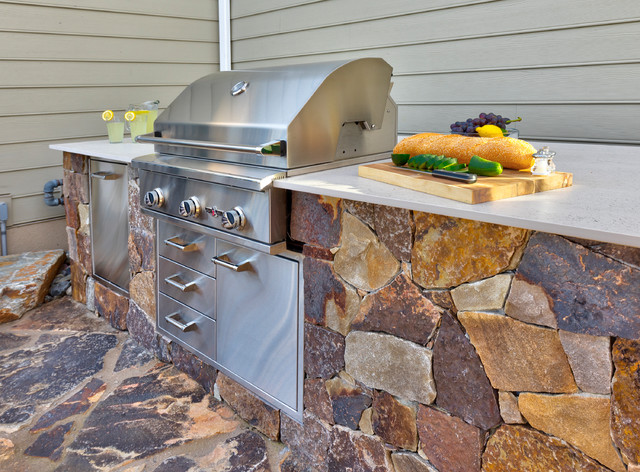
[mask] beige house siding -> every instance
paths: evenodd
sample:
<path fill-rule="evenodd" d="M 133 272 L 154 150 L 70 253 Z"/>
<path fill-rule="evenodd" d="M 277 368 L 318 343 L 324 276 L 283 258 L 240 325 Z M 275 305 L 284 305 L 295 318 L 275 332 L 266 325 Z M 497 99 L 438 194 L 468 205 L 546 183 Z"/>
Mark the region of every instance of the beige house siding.
<path fill-rule="evenodd" d="M 636 0 L 573 1 L 539 0 L 434 0 L 427 2 L 416 0 L 333 0 L 311 1 L 274 0 L 267 2 L 233 0 L 231 7 L 232 62 L 235 69 L 281 64 L 371 56 L 382 57 L 394 67 L 394 86 L 392 94 L 399 106 L 399 132 L 448 131 L 450 122 L 476 116 L 481 112 L 493 112 L 511 117 L 521 116 L 525 120 L 517 126 L 525 138 L 550 140 L 554 139 L 639 144 L 640 139 L 640 3 Z"/>
<path fill-rule="evenodd" d="M 217 4 L 216 0 L 191 0 L 184 2 L 169 0 L 112 0 L 105 2 L 90 0 L 0 1 L 0 201 L 10 201 L 10 228 L 64 217 L 63 207 L 47 207 L 43 201 L 43 186 L 48 180 L 62 178 L 62 153 L 48 149 L 50 143 L 100 139 L 106 137 L 106 130 L 100 115 L 103 110 L 124 111 L 129 104 L 155 99 L 165 106 L 193 80 L 218 69 L 218 35 Z"/>

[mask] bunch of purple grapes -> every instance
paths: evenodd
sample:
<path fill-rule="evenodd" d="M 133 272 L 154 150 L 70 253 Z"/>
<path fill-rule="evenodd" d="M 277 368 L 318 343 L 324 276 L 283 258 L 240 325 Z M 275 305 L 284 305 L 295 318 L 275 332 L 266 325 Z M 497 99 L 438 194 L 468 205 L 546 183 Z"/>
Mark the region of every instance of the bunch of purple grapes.
<path fill-rule="evenodd" d="M 491 124 L 497 126 L 502 129 L 506 129 L 506 125 L 512 122 L 522 120 L 519 118 L 514 120 L 490 113 L 480 113 L 477 118 L 468 118 L 465 122 L 458 121 L 450 125 L 450 128 L 453 133 L 467 135 L 471 135 L 476 133 L 476 128 L 487 124 Z"/>

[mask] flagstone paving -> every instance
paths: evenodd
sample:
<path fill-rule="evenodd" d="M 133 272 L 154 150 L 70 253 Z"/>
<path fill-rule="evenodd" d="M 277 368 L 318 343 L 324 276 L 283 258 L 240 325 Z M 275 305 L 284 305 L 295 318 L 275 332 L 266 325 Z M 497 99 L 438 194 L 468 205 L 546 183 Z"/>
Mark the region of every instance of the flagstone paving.
<path fill-rule="evenodd" d="M 126 333 L 115 329 L 69 297 L 62 297 L 26 313 L 18 320 L 0 325 L 0 470 L 32 472 L 65 471 L 192 472 L 201 471 L 237 472 L 242 471 L 269 472 L 279 471 L 289 452 L 282 445 L 267 438 L 238 417 L 228 405 L 216 399 L 188 376 L 171 365 L 162 363 L 131 340 Z"/>

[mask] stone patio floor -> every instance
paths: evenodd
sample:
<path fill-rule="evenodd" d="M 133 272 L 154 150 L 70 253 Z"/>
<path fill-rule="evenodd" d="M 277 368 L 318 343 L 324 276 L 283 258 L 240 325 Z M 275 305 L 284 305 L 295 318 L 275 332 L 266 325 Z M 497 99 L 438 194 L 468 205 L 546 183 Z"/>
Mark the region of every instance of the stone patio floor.
<path fill-rule="evenodd" d="M 196 472 L 281 471 L 280 464 L 288 453 L 282 445 L 266 438 L 241 419 L 224 403 L 217 400 L 197 383 L 171 365 L 162 363 L 130 339 L 127 333 L 115 330 L 104 320 L 66 296 L 54 300 L 26 313 L 18 320 L 0 325 L 0 471 L 30 472 L 61 471 Z"/>

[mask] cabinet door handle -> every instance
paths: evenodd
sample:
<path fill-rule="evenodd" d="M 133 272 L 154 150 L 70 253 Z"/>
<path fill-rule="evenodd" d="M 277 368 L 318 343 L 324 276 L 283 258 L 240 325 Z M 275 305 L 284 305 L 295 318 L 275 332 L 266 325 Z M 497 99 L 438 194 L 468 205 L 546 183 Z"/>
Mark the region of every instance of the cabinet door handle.
<path fill-rule="evenodd" d="M 232 270 L 236 272 L 240 272 L 248 270 L 251 266 L 250 260 L 245 261 L 238 264 L 235 264 L 231 262 L 226 254 L 224 255 L 212 257 L 211 261 L 215 264 Z"/>
<path fill-rule="evenodd" d="M 107 171 L 99 171 L 101 172 L 96 172 L 91 174 L 91 177 L 94 178 L 102 180 L 115 180 L 119 179 L 122 175 L 113 172 Z"/>
<path fill-rule="evenodd" d="M 173 279 L 180 277 L 180 274 L 175 274 L 171 276 L 164 279 L 165 283 L 167 283 L 178 289 L 182 292 L 188 292 L 197 289 L 197 282 L 193 281 L 183 284 Z"/>
<path fill-rule="evenodd" d="M 183 252 L 189 252 L 198 250 L 198 246 L 196 242 L 187 243 L 183 243 L 179 242 L 180 238 L 177 236 L 164 240 L 165 245 L 173 247 Z"/>
<path fill-rule="evenodd" d="M 197 325 L 196 321 L 191 321 L 185 324 L 182 323 L 173 318 L 180 315 L 180 312 L 176 312 L 169 315 L 165 316 L 166 321 L 179 329 L 184 332 Z"/>

